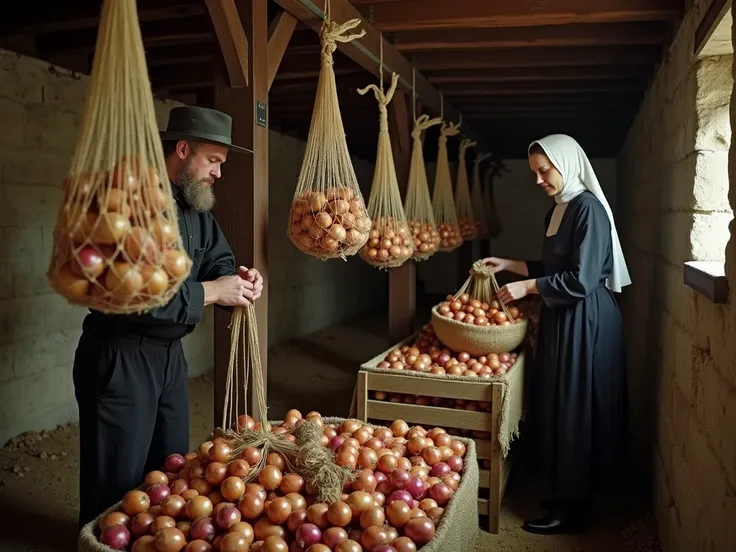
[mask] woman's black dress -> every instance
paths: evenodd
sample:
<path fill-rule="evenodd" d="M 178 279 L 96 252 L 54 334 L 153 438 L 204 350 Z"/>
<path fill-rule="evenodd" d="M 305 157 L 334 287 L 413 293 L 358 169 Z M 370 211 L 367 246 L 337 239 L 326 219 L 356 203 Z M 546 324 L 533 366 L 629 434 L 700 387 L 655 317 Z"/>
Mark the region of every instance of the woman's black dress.
<path fill-rule="evenodd" d="M 565 501 L 587 500 L 597 490 L 609 490 L 615 486 L 624 457 L 626 414 L 626 375 L 622 320 L 614 295 L 605 285 L 613 267 L 612 256 L 611 226 L 605 209 L 592 193 L 584 192 L 569 203 L 556 235 L 544 239 L 542 261 L 527 262 L 530 278 L 535 278 L 543 304 L 540 320 L 532 410 L 542 461 L 554 496 Z M 551 216 L 551 210 L 546 217 L 545 230 Z"/>

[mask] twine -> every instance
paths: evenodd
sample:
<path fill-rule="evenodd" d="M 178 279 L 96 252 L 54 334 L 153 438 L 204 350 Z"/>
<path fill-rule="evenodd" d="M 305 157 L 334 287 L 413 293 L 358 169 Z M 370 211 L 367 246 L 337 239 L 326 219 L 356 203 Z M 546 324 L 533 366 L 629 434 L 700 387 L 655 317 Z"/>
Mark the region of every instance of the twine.
<path fill-rule="evenodd" d="M 321 45 L 321 62 L 322 66 L 333 65 L 333 55 L 337 48 L 337 42 L 344 43 L 348 43 L 352 41 L 363 37 L 367 33 L 363 28 L 359 33 L 348 34 L 346 33 L 361 24 L 361 19 L 352 19 L 342 24 L 336 23 L 330 19 L 330 1 L 327 0 L 325 4 L 325 16 L 322 27 L 320 31 Z"/>
<path fill-rule="evenodd" d="M 457 300 L 462 294 L 467 293 L 472 297 L 482 303 L 491 303 L 494 298 L 498 300 L 504 313 L 511 322 L 515 321 L 504 302 L 498 298 L 499 287 L 495 275 L 493 266 L 483 263 L 483 260 L 477 260 L 472 264 L 471 274 L 453 298 Z"/>
<path fill-rule="evenodd" d="M 222 418 L 223 426 L 212 435 L 223 436 L 231 443 L 233 458 L 237 458 L 245 449 L 253 447 L 262 451 L 259 460 L 243 479 L 246 483 L 252 481 L 266 464 L 268 454 L 275 451 L 284 459 L 287 471 L 301 475 L 319 502 L 330 503 L 340 499 L 345 484 L 355 479 L 352 470 L 336 465 L 334 452 L 322 445 L 322 428 L 314 422 L 306 420 L 293 429 L 280 434 L 273 433 L 267 418 L 267 402 L 258 341 L 258 331 L 255 307 L 250 303 L 247 307 L 235 307 L 230 324 L 231 334 L 231 344 L 226 386 L 226 394 Z M 241 346 L 244 350 L 242 357 L 243 375 L 243 388 L 246 392 L 252 374 L 254 397 L 259 420 L 256 429 L 241 428 L 231 429 L 237 425 L 239 377 L 238 365 L 241 360 L 240 351 Z M 286 438 L 290 434 L 294 434 L 295 442 Z M 246 415 L 248 411 L 246 402 L 243 409 Z"/>

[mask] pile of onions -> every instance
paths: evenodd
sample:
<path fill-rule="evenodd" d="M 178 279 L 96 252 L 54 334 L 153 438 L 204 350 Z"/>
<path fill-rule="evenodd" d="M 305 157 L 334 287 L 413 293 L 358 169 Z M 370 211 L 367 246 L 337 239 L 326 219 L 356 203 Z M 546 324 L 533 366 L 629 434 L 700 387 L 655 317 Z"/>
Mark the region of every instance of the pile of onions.
<path fill-rule="evenodd" d="M 172 454 L 161 470 L 147 473 L 142 490 L 132 490 L 124 496 L 119 510 L 104 516 L 99 525 L 101 542 L 131 552 L 397 552 L 415 552 L 434 538 L 437 526 L 460 483 L 466 449 L 464 443 L 440 428 L 426 429 L 396 419 L 389 428 L 374 428 L 352 418 L 338 425 L 326 424 L 318 412 L 309 412 L 305 419 L 297 410 L 290 410 L 281 426 L 272 428 L 273 433 L 293 439 L 288 430 L 308 419 L 323 427 L 323 445 L 334 451 L 336 463 L 356 471 L 356 478 L 346 485 L 340 500 L 331 504 L 315 503 L 300 475 L 287 472 L 285 459 L 276 452 L 267 455 L 266 464 L 253 480 L 246 484 L 243 479 L 260 459 L 261 451 L 255 448 L 247 448 L 235 458 L 230 441 L 219 437 L 201 444 L 196 451 L 184 455 Z M 249 416 L 241 416 L 237 423 L 243 427 L 254 428 L 258 425 Z"/>
<path fill-rule="evenodd" d="M 413 237 L 414 248 L 413 257 L 420 258 L 424 258 L 436 253 L 440 245 L 441 240 L 440 235 L 435 226 L 425 221 L 416 220 L 408 221 L 411 233 Z"/>
<path fill-rule="evenodd" d="M 108 174 L 85 174 L 64 182 L 64 207 L 59 229 L 63 236 L 57 247 L 63 242 L 68 245 L 68 252 L 62 255 L 62 266 L 52 272 L 53 284 L 57 291 L 73 301 L 82 302 L 96 296 L 110 295 L 121 303 L 133 303 L 161 295 L 185 276 L 191 264 L 185 252 L 178 248 L 179 233 L 177 222 L 167 219 L 168 196 L 155 169 L 142 167 L 139 157 L 123 158 Z"/>
<path fill-rule="evenodd" d="M 440 238 L 440 249 L 453 249 L 461 245 L 462 239 L 458 227 L 448 223 L 440 223 L 437 228 Z"/>
<path fill-rule="evenodd" d="M 507 326 L 524 319 L 524 315 L 517 306 L 507 307 L 512 319 L 509 319 L 498 301 L 493 300 L 490 304 L 478 301 L 467 294 L 462 294 L 457 300 L 449 294 L 444 301 L 438 305 L 437 310 L 440 315 L 464 323 L 477 326 L 487 326 L 491 325 L 502 326 Z"/>
<path fill-rule="evenodd" d="M 318 254 L 322 252 L 331 254 L 360 246 L 366 242 L 372 225 L 363 200 L 347 187 L 339 187 L 325 192 L 311 192 L 304 197 L 293 202 L 290 214 L 291 225 L 290 239 L 307 250 Z"/>
<path fill-rule="evenodd" d="M 458 223 L 460 234 L 464 240 L 468 240 L 476 238 L 478 235 L 478 229 L 476 225 L 475 220 L 469 219 L 458 219 Z"/>
<path fill-rule="evenodd" d="M 382 361 L 378 364 L 378 368 L 384 369 L 417 371 L 439 375 L 443 374 L 456 376 L 479 377 L 489 378 L 506 374 L 512 368 L 518 357 L 517 353 L 509 352 L 497 354 L 493 353 L 475 358 L 466 352 L 455 353 L 444 347 L 437 338 L 431 324 L 427 324 L 423 328 L 413 345 L 407 345 L 391 350 Z M 423 404 L 418 396 L 415 404 Z M 409 402 L 402 399 L 400 402 Z"/>
<path fill-rule="evenodd" d="M 409 228 L 405 222 L 386 216 L 373 221 L 368 240 L 359 252 L 361 258 L 373 265 L 390 264 L 400 264 L 410 258 L 414 252 L 414 243 Z"/>

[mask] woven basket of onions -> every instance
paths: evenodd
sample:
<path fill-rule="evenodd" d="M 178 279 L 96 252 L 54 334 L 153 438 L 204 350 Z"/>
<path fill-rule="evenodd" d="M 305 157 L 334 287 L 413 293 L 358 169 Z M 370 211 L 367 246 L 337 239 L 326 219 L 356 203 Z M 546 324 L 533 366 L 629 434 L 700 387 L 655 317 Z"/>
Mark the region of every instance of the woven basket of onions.
<path fill-rule="evenodd" d="M 351 473 L 336 501 L 317 501 L 315 491 L 294 466 L 295 459 L 273 451 L 264 458 L 257 446 L 239 450 L 237 441 L 216 434 L 187 455 L 171 454 L 160 471 L 148 472 L 140 489 L 131 490 L 120 501 L 82 529 L 79 538 L 79 552 L 257 552 L 432 552 L 472 549 L 479 534 L 477 500 L 479 477 L 474 440 L 451 436 L 441 428 L 426 429 L 397 420 L 387 428 L 367 424 L 353 419 L 325 418 L 315 411 L 304 416 L 292 409 L 282 422 L 269 423 L 267 430 L 291 442 L 298 427 L 309 421 L 319 427 L 321 445 L 333 463 Z M 237 420 L 238 427 L 258 429 L 258 423 L 243 414 Z"/>
<path fill-rule="evenodd" d="M 436 337 L 448 348 L 455 352 L 465 352 L 473 356 L 504 353 L 514 351 L 524 342 L 528 328 L 528 319 L 515 307 L 508 307 L 492 297 L 499 289 L 491 268 L 476 260 L 470 277 L 454 296 L 448 296 L 447 300 L 432 308 L 431 321 Z"/>

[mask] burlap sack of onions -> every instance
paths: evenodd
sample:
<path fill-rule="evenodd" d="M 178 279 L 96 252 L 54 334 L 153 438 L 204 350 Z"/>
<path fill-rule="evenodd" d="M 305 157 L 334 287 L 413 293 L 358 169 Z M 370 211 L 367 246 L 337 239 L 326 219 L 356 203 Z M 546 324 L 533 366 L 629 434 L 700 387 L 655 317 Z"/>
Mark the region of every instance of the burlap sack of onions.
<path fill-rule="evenodd" d="M 479 531 L 477 522 L 478 464 L 473 440 L 452 437 L 440 428 L 428 430 L 397 420 L 388 428 L 369 425 L 356 420 L 325 418 L 315 411 L 305 415 L 291 409 L 282 422 L 259 422 L 245 413 L 233 420 L 239 343 L 246 343 L 243 384 L 252 379 L 259 412 L 267 412 L 261 375 L 254 308 L 235 310 L 232 326 L 232 347 L 223 427 L 235 429 L 217 430 L 193 452 L 171 455 L 160 470 L 147 474 L 141 488 L 129 491 L 120 501 L 82 529 L 79 539 L 79 552 L 110 552 L 117 549 L 133 552 L 376 552 L 435 552 L 472 547 Z"/>

